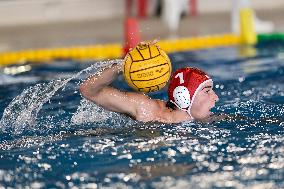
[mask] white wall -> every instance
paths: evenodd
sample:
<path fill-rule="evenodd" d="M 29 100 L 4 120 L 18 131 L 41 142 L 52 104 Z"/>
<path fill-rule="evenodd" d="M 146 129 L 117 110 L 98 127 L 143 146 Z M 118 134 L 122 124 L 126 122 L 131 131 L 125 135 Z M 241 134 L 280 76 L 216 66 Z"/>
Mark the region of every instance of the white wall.
<path fill-rule="evenodd" d="M 124 13 L 124 6 L 125 0 L 6 0 L 2 1 L 0 0 L 0 26 L 37 23 L 54 22 L 69 21 L 91 19 L 100 19 L 116 17 L 122 17 Z M 231 7 L 231 0 L 197 0 L 200 14 L 221 11 L 230 11 Z M 254 8 L 259 9 L 270 9 L 282 7 L 284 11 L 284 0 L 251 0 Z M 154 0 L 150 0 L 150 4 L 154 4 Z M 153 6 L 149 9 L 153 10 Z"/>
<path fill-rule="evenodd" d="M 234 0 L 197 0 L 199 8 L 200 13 L 210 13 L 217 12 L 222 11 L 220 12 L 230 11 L 232 7 L 232 1 Z M 284 0 L 250 0 L 250 1 L 252 8 L 253 8 L 257 10 L 266 10 L 277 9 L 282 8 L 284 14 Z"/>
<path fill-rule="evenodd" d="M 108 18 L 114 16 L 122 15 L 124 11 L 124 4 L 119 0 L 8 0 L 2 1 L 0 0 L 0 25 L 11 25 L 33 23 L 51 22 L 79 20 L 86 19 L 97 19 Z"/>

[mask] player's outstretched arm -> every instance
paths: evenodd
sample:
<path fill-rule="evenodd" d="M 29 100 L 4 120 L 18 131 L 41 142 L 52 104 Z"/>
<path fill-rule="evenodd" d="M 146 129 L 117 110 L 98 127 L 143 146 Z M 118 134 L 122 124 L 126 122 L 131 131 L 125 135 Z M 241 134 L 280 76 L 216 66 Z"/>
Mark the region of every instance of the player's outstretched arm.
<path fill-rule="evenodd" d="M 123 92 L 119 90 L 109 86 L 107 86 L 113 82 L 118 76 L 121 71 L 121 65 L 116 64 L 111 67 L 104 70 L 101 74 L 97 74 L 90 77 L 80 85 L 80 91 L 83 97 L 109 110 L 121 113 L 125 113 L 135 118 L 137 117 L 137 109 L 143 101 L 147 100 L 148 98 L 142 94 L 136 93 L 127 92 Z"/>

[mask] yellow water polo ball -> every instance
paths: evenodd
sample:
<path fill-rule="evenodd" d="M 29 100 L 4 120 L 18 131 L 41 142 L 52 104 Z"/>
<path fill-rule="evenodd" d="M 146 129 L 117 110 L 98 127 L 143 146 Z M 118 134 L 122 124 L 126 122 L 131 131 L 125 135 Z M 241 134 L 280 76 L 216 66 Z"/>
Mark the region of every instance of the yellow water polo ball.
<path fill-rule="evenodd" d="M 129 86 L 138 91 L 147 93 L 157 91 L 161 89 L 165 86 L 168 81 L 170 77 L 172 68 L 170 60 L 166 53 L 156 44 L 146 43 L 140 43 L 140 44 L 128 52 L 124 59 L 123 72 L 124 77 Z"/>

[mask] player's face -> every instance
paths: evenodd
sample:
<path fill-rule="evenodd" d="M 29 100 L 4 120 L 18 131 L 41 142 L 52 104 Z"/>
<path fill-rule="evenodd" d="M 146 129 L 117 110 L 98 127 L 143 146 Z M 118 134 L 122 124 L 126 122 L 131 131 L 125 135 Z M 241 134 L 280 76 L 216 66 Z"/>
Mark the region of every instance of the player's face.
<path fill-rule="evenodd" d="M 191 115 L 196 119 L 203 119 L 208 117 L 212 114 L 210 110 L 215 106 L 215 102 L 219 99 L 215 92 L 213 90 L 213 84 L 214 83 L 210 82 L 207 84 L 199 91 L 197 93 L 191 108 Z"/>

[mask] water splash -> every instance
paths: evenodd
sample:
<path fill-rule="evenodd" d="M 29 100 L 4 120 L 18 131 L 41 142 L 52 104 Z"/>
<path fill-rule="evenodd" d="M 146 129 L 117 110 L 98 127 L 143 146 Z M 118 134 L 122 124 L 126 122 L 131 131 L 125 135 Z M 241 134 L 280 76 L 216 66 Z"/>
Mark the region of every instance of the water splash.
<path fill-rule="evenodd" d="M 83 99 L 80 101 L 80 105 L 78 108 L 76 112 L 72 117 L 71 119 L 71 123 L 75 125 L 79 125 L 91 123 L 99 121 L 103 121 L 107 119 L 109 116 L 110 112 L 95 104 L 85 99 Z"/>
<path fill-rule="evenodd" d="M 116 63 L 120 64 L 123 61 L 118 59 L 118 60 L 105 61 L 97 62 L 89 67 L 79 72 L 71 77 L 66 79 L 62 79 L 54 80 L 48 83 L 42 83 L 26 89 L 19 95 L 13 99 L 11 103 L 4 109 L 3 115 L 0 121 L 0 127 L 4 133 L 8 131 L 14 134 L 21 134 L 26 128 L 30 129 L 34 128 L 37 124 L 37 117 L 38 113 L 42 108 L 45 103 L 49 101 L 54 94 L 60 89 L 64 87 L 67 83 L 73 79 L 78 78 L 84 74 L 90 75 L 90 73 L 97 74 L 104 69 Z"/>

